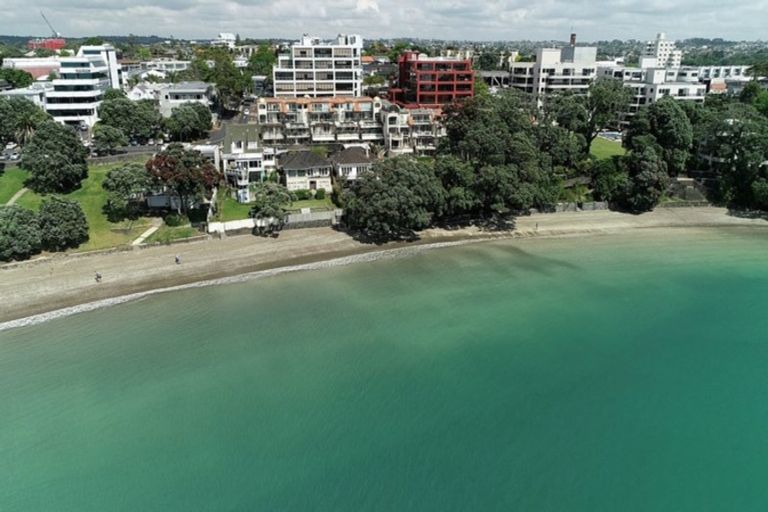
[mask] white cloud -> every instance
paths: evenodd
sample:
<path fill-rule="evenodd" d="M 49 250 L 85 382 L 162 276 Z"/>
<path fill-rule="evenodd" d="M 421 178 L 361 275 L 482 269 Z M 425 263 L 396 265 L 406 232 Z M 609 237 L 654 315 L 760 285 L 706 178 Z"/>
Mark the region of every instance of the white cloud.
<path fill-rule="evenodd" d="M 652 38 L 657 31 L 666 31 L 671 38 L 702 37 L 721 37 L 731 39 L 757 39 L 765 36 L 764 21 L 768 15 L 768 0 L 745 1 L 699 0 L 537 0 L 318 0 L 311 2 L 279 0 L 39 0 L 31 10 L 28 0 L 0 0 L 4 19 L 0 31 L 13 35 L 47 35 L 49 31 L 36 8 L 42 9 L 63 36 L 112 35 L 134 34 L 184 37 L 200 39 L 211 38 L 221 31 L 234 32 L 244 37 L 298 38 L 303 32 L 330 37 L 339 32 L 358 33 L 366 37 L 409 37 L 488 40 L 549 39 L 566 39 L 572 27 L 579 33 L 580 40 Z"/>

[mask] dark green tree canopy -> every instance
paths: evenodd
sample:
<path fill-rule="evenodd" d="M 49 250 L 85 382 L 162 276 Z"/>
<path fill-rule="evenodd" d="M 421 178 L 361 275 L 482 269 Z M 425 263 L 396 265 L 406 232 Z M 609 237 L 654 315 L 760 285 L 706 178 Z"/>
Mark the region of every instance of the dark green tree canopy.
<path fill-rule="evenodd" d="M 87 177 L 88 168 L 86 162 L 87 150 L 73 129 L 59 124 L 53 121 L 47 121 L 39 126 L 36 132 L 22 152 L 21 166 L 31 173 L 27 185 L 34 190 L 41 193 L 56 192 L 68 192 L 80 186 L 81 181 Z"/>
<path fill-rule="evenodd" d="M 442 213 L 445 203 L 444 192 L 440 182 L 436 176 L 430 162 L 408 157 L 399 157 L 376 162 L 369 172 L 365 173 L 352 183 L 345 197 L 347 223 L 351 228 L 360 232 L 364 237 L 373 241 L 381 241 L 414 237 L 414 231 L 426 228 L 431 224 L 434 218 Z"/>
<path fill-rule="evenodd" d="M 0 261 L 24 260 L 41 251 L 41 235 L 36 214 L 30 210 L 15 205 L 11 206 L 0 206 Z"/>
<path fill-rule="evenodd" d="M 657 102 L 639 111 L 632 120 L 624 138 L 625 147 L 631 150 L 635 138 L 643 136 L 652 136 L 660 147 L 669 172 L 674 175 L 681 174 L 685 172 L 693 141 L 693 128 L 686 112 L 677 101 L 669 97 L 665 97 Z"/>
<path fill-rule="evenodd" d="M 40 228 L 42 247 L 50 251 L 59 251 L 77 247 L 88 240 L 88 223 L 79 203 L 54 196 L 43 201 L 38 215 L 38 220 Z"/>
<path fill-rule="evenodd" d="M 120 147 L 128 145 L 128 138 L 120 129 L 107 125 L 99 124 L 94 127 L 93 134 L 93 138 L 94 150 L 98 153 L 104 155 L 113 153 Z"/>
<path fill-rule="evenodd" d="M 251 184 L 250 189 L 253 199 L 253 205 L 248 214 L 257 221 L 254 232 L 266 234 L 271 233 L 280 228 L 284 225 L 287 214 L 287 209 L 297 197 L 283 185 L 268 181 Z M 268 223 L 261 222 L 266 220 Z"/>
<path fill-rule="evenodd" d="M 30 140 L 36 129 L 44 122 L 51 120 L 50 116 L 38 106 L 25 98 L 0 96 L 0 131 L 0 143 L 4 144 L 13 141 L 23 145 L 27 144 Z"/>
<path fill-rule="evenodd" d="M 116 222 L 127 218 L 134 219 L 144 210 L 144 199 L 152 185 L 153 181 L 145 166 L 138 163 L 128 163 L 108 171 L 105 179 L 102 183 L 102 188 L 108 192 L 107 201 L 104 210 L 110 220 Z"/>
<path fill-rule="evenodd" d="M 205 106 L 199 103 L 189 102 L 181 105 L 173 109 L 171 117 L 165 120 L 165 125 L 167 130 L 174 140 L 188 142 L 200 137 L 204 137 L 210 129 L 211 125 L 211 111 Z"/>
<path fill-rule="evenodd" d="M 6 81 L 14 88 L 20 88 L 29 87 L 34 81 L 33 76 L 25 71 L 16 69 L 0 68 L 0 78 Z"/>

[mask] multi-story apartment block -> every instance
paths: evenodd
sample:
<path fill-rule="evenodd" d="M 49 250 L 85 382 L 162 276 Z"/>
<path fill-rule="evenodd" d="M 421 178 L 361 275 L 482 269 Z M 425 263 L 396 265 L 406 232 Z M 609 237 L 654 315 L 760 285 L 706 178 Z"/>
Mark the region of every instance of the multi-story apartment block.
<path fill-rule="evenodd" d="M 255 119 L 261 129 L 261 138 L 266 145 L 296 145 L 338 143 L 347 144 L 372 142 L 383 143 L 382 126 L 378 116 L 383 104 L 380 98 L 359 97 L 361 98 L 259 98 L 250 116 Z"/>
<path fill-rule="evenodd" d="M 291 46 L 289 55 L 279 55 L 278 62 L 273 71 L 274 97 L 281 97 L 354 97 L 362 95 L 362 68 L 361 59 L 363 48 L 363 39 L 358 35 L 339 35 L 335 41 L 322 41 L 317 38 L 306 36 Z"/>
<path fill-rule="evenodd" d="M 395 156 L 404 154 L 431 155 L 436 151 L 440 138 L 445 136 L 445 129 L 441 122 L 442 110 L 431 108 L 406 108 L 387 101 L 383 106 L 380 114 L 384 132 L 384 148 L 388 156 Z"/>
<path fill-rule="evenodd" d="M 173 109 L 185 103 L 194 102 L 202 104 L 209 108 L 212 104 L 213 93 L 213 89 L 210 85 L 203 82 L 194 81 L 192 82 L 183 82 L 169 86 L 160 91 L 159 98 L 159 110 L 162 116 L 167 118 L 171 116 Z"/>
<path fill-rule="evenodd" d="M 715 79 L 748 79 L 750 66 L 740 65 L 729 66 L 700 66 L 696 68 L 698 72 L 698 76 L 700 80 Z"/>
<path fill-rule="evenodd" d="M 550 48 L 542 48 L 537 50 L 535 62 L 516 62 L 511 65 L 511 86 L 529 93 L 538 98 L 549 93 L 570 91 L 577 93 L 585 93 L 597 74 L 596 59 L 597 49 L 593 47 L 582 47 L 576 46 L 576 36 L 572 33 L 570 45 L 560 49 Z"/>
<path fill-rule="evenodd" d="M 645 56 L 657 59 L 657 66 L 664 68 L 679 68 L 682 63 L 682 51 L 677 49 L 675 41 L 667 40 L 664 32 L 658 33 L 655 40 L 646 42 Z"/>
<path fill-rule="evenodd" d="M 227 124 L 223 143 L 222 160 L 226 179 L 236 192 L 238 201 L 247 202 L 251 200 L 249 189 L 250 184 L 263 181 L 276 169 L 276 151 L 272 148 L 263 146 L 260 141 L 259 127 L 255 125 L 239 124 Z"/>
<path fill-rule="evenodd" d="M 104 92 L 110 88 L 120 89 L 122 77 L 115 50 L 110 44 L 99 46 L 82 46 L 75 57 L 65 57 L 60 59 L 59 77 L 53 80 L 53 90 L 46 92 L 46 111 L 58 122 L 75 126 L 91 128 L 98 120 L 98 108 L 102 101 Z"/>
<path fill-rule="evenodd" d="M 618 67 L 611 66 L 599 69 L 599 75 L 614 78 L 623 82 L 625 87 L 632 90 L 632 100 L 627 112 L 622 115 L 619 123 L 626 125 L 642 106 L 654 103 L 663 97 L 668 96 L 680 101 L 689 101 L 699 103 L 704 101 L 707 89 L 706 84 L 699 82 L 698 70 L 692 69 L 638 68 Z"/>
<path fill-rule="evenodd" d="M 455 57 L 432 57 L 414 52 L 405 52 L 398 58 L 398 77 L 396 86 L 390 89 L 390 100 L 402 106 L 410 108 L 435 108 L 474 96 L 474 73 L 470 59 L 462 59 Z"/>

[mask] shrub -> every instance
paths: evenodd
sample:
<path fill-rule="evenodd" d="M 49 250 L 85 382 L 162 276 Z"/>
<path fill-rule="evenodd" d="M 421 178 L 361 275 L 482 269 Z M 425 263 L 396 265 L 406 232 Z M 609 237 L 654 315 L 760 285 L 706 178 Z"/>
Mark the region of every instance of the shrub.
<path fill-rule="evenodd" d="M 310 190 L 304 189 L 300 189 L 302 190 L 296 190 L 294 193 L 296 197 L 297 200 L 308 200 L 312 198 L 312 195 Z"/>
<path fill-rule="evenodd" d="M 188 219 L 176 213 L 170 213 L 165 216 L 164 221 L 167 226 L 172 227 L 176 227 L 188 223 Z"/>
<path fill-rule="evenodd" d="M 315 194 L 315 199 L 321 200 L 325 199 L 326 195 L 326 193 L 325 189 L 321 189 L 318 189 Z"/>

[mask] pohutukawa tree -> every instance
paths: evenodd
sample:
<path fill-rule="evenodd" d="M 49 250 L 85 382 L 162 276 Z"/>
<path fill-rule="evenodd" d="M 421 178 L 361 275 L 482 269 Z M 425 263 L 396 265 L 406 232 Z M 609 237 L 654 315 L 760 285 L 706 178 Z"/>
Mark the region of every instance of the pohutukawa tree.
<path fill-rule="evenodd" d="M 27 184 L 33 190 L 40 193 L 63 192 L 68 192 L 79 187 L 83 179 L 87 177 L 88 171 L 86 160 L 88 152 L 73 129 L 59 124 L 51 120 L 45 122 L 38 127 L 28 144 L 23 148 L 21 164 L 30 174 Z"/>
<path fill-rule="evenodd" d="M 202 156 L 199 151 L 185 149 L 180 143 L 169 144 L 166 149 L 158 153 L 146 163 L 146 169 L 157 186 L 163 187 L 177 196 L 179 201 L 179 213 L 186 214 L 193 203 L 204 198 L 210 198 L 213 190 L 221 179 L 221 174 L 212 163 Z"/>

